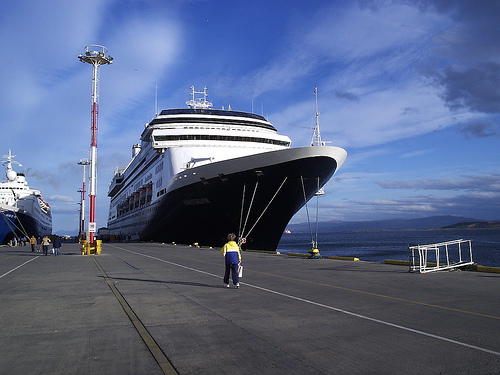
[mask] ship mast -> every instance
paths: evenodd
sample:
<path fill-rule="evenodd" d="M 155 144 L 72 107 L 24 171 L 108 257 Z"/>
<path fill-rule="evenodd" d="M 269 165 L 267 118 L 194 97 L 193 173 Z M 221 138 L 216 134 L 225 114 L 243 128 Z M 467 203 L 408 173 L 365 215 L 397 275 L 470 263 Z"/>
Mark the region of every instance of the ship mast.
<path fill-rule="evenodd" d="M 311 254 L 311 258 L 321 258 L 318 248 L 318 234 L 319 212 L 319 196 L 325 194 L 323 187 L 319 187 L 319 176 L 318 179 L 318 189 L 315 194 L 316 198 L 316 212 L 315 233 L 313 234 L 306 197 L 305 193 L 304 182 L 302 179 L 302 184 L 304 192 L 304 197 L 305 205 L 311 238 L 311 250 L 308 252 Z M 319 122 L 319 114 L 318 105 L 317 86 L 315 86 L 314 94 L 315 96 L 315 125 L 311 142 L 311 147 L 325 146 L 327 142 L 323 142 L 321 138 Z"/>
<path fill-rule="evenodd" d="M 318 100 L 318 90 L 316 85 L 314 90 L 315 100 L 315 125 L 311 142 L 311 146 L 325 146 L 326 142 L 322 141 L 320 131 L 319 119 Z M 318 189 L 318 190 L 315 194 L 316 196 L 323 195 L 325 194 L 323 187 L 322 187 Z"/>
<path fill-rule="evenodd" d="M 13 160 L 13 158 L 17 155 L 12 155 L 12 153 L 10 149 L 9 148 L 9 153 L 8 155 L 4 155 L 3 158 L 7 159 L 6 161 L 1 164 L 6 165 L 8 171 L 12 170 L 12 164 L 18 164 L 19 166 L 23 166 L 18 162 Z"/>
<path fill-rule="evenodd" d="M 17 178 L 17 174 L 13 169 L 12 164 L 16 164 L 20 166 L 23 166 L 20 163 L 12 159 L 17 156 L 15 154 L 14 156 L 9 148 L 9 154 L 2 157 L 6 159 L 6 161 L 2 162 L 2 165 L 6 166 L 6 176 L 8 181 L 13 181 Z"/>
<path fill-rule="evenodd" d="M 313 135 L 311 142 L 311 146 L 325 146 L 325 142 L 322 141 L 321 138 L 319 122 L 318 98 L 317 94 L 318 92 L 317 86 L 315 86 L 314 94 L 315 96 L 315 125 Z"/>

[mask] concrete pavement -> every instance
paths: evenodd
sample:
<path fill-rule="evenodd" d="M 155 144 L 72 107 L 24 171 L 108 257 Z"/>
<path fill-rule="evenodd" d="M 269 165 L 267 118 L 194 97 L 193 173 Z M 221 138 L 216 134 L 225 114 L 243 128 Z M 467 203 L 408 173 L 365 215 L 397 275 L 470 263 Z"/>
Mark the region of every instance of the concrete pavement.
<path fill-rule="evenodd" d="M 408 273 L 406 267 L 382 264 L 324 259 L 315 260 L 261 253 L 243 252 L 244 273 L 240 289 L 224 288 L 222 282 L 223 258 L 218 250 L 148 243 L 104 243 L 101 256 L 81 256 L 78 244 L 63 244 L 59 258 L 31 253 L 29 247 L 0 248 L 0 314 L 2 321 L 0 336 L 0 374 L 345 374 L 500 374 L 500 274 L 457 271 L 426 274 Z"/>

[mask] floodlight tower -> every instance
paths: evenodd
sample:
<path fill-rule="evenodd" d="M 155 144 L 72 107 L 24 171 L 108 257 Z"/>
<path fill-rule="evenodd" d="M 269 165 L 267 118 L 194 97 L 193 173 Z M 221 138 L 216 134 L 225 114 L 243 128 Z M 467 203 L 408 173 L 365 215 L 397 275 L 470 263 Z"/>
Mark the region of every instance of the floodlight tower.
<path fill-rule="evenodd" d="M 81 192 L 80 211 L 80 219 L 79 236 L 80 240 L 83 236 L 83 233 L 85 233 L 85 228 L 84 224 L 85 220 L 85 199 L 86 187 L 85 182 L 86 184 L 86 166 L 91 164 L 90 163 L 88 159 L 82 159 L 76 164 L 82 165 L 83 167 L 83 176 L 82 189 L 77 192 Z"/>
<path fill-rule="evenodd" d="M 91 139 L 90 166 L 90 173 L 89 177 L 90 183 L 90 215 L 88 229 L 89 227 L 89 243 L 94 243 L 94 232 L 96 232 L 95 211 L 95 201 L 97 186 L 97 146 L 98 110 L 99 88 L 99 69 L 100 65 L 112 64 L 113 59 L 110 55 L 106 56 L 107 50 L 104 46 L 98 45 L 88 45 L 85 49 L 85 53 L 78 56 L 81 62 L 88 63 L 93 66 L 92 87 L 92 116 Z"/>

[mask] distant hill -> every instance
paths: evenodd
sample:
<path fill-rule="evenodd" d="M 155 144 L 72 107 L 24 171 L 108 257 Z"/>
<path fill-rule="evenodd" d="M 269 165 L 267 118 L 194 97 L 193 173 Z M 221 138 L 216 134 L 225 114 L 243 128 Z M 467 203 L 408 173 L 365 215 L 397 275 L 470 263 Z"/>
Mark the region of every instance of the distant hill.
<path fill-rule="evenodd" d="M 500 229 L 500 221 L 474 221 L 472 222 L 462 222 L 451 225 L 444 227 L 446 229 Z"/>
<path fill-rule="evenodd" d="M 435 229 L 452 226 L 461 223 L 475 223 L 479 225 L 486 222 L 476 219 L 446 215 L 414 219 L 400 219 L 369 221 L 335 221 L 319 222 L 318 227 L 320 232 L 360 231 L 375 230 L 392 230 L 415 229 Z M 287 228 L 293 232 L 298 232 L 309 231 L 309 223 L 300 223 L 298 224 L 289 224 Z M 316 224 L 310 223 L 314 226 Z"/>

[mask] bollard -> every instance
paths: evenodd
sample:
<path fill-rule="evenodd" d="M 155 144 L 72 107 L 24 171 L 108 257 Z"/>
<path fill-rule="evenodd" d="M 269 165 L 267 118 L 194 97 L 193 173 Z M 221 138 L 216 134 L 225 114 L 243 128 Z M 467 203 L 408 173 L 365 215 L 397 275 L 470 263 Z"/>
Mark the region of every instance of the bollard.
<path fill-rule="evenodd" d="M 316 248 L 312 249 L 308 252 L 311 254 L 310 259 L 320 259 L 322 258 L 320 254 L 318 249 Z"/>
<path fill-rule="evenodd" d="M 88 242 L 85 240 L 80 240 L 81 248 L 81 255 L 85 255 L 87 247 Z"/>
<path fill-rule="evenodd" d="M 90 243 L 86 240 L 82 240 L 81 242 L 80 240 L 81 248 L 81 255 L 101 254 L 102 248 L 102 240 L 98 240 L 94 243 Z"/>

